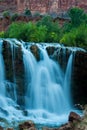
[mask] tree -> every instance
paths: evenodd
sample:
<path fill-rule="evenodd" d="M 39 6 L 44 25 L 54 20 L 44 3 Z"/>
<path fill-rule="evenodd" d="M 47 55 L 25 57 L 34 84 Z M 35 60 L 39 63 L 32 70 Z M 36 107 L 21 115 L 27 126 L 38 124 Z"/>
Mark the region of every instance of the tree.
<path fill-rule="evenodd" d="M 76 27 L 83 23 L 87 20 L 87 16 L 84 11 L 84 10 L 80 8 L 74 7 L 75 8 L 71 8 L 68 13 L 71 19 L 71 24 L 75 27 Z"/>

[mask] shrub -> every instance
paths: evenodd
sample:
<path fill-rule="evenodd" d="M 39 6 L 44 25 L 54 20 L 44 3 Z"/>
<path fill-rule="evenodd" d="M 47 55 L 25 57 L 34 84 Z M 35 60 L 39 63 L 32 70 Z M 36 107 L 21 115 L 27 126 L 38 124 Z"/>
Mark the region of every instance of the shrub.
<path fill-rule="evenodd" d="M 28 16 L 32 16 L 32 14 L 30 10 L 26 8 L 24 12 L 24 15 Z"/>
<path fill-rule="evenodd" d="M 40 42 L 44 42 L 46 38 L 46 36 L 47 30 L 45 26 L 41 26 L 37 27 L 36 24 L 35 24 L 31 22 L 27 23 L 21 22 L 15 22 L 11 24 L 5 34 L 5 37 L 14 38 L 21 39 L 25 41 Z"/>
<path fill-rule="evenodd" d="M 10 16 L 10 12 L 8 11 L 4 11 L 3 14 L 4 17 L 9 17 Z"/>
<path fill-rule="evenodd" d="M 45 26 L 46 26 L 47 30 L 46 42 L 58 42 L 60 38 L 61 34 L 61 32 L 58 22 L 53 22 L 53 19 L 49 16 L 48 15 L 44 16 L 38 23 L 37 21 L 37 26 L 42 26 L 40 25 Z"/>
<path fill-rule="evenodd" d="M 76 46 L 75 43 L 75 31 L 73 34 L 73 31 L 65 34 L 63 34 L 65 35 L 61 38 L 60 43 L 62 43 L 67 46 Z"/>
<path fill-rule="evenodd" d="M 15 13 L 11 16 L 11 21 L 15 21 L 17 19 L 18 15 L 19 14 Z"/>
<path fill-rule="evenodd" d="M 3 31 L 1 32 L 0 33 L 0 38 L 4 38 L 4 31 Z"/>
<path fill-rule="evenodd" d="M 80 8 L 74 7 L 75 8 L 71 8 L 68 13 L 71 19 L 71 24 L 75 27 L 77 27 L 81 24 L 85 22 L 86 22 L 87 18 L 87 16 L 84 11 L 84 10 Z"/>
<path fill-rule="evenodd" d="M 11 24 L 5 34 L 5 37 L 14 38 L 26 40 L 26 35 L 25 34 L 26 30 L 25 32 L 26 27 L 25 29 L 25 23 L 23 22 L 15 22 Z"/>
<path fill-rule="evenodd" d="M 47 29 L 46 31 L 46 27 L 41 25 L 42 26 L 37 27 L 36 24 L 30 22 L 26 24 L 27 32 L 26 33 L 27 41 L 37 42 L 41 42 L 45 41 L 46 33 Z"/>
<path fill-rule="evenodd" d="M 87 25 L 83 24 L 84 25 L 80 25 L 79 27 L 72 30 L 68 33 L 64 34 L 60 41 L 60 43 L 64 43 L 66 45 L 70 46 L 74 46 L 81 47 L 87 49 Z"/>

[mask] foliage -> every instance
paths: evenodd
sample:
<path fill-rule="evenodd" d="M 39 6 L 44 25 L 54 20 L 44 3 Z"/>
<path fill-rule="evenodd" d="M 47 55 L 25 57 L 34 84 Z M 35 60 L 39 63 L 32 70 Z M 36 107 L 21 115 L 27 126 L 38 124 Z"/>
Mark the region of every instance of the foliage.
<path fill-rule="evenodd" d="M 46 34 L 46 30 L 47 31 L 45 26 L 41 26 L 37 27 L 36 24 L 30 22 L 26 24 L 26 29 L 27 27 L 26 33 L 27 41 L 31 41 L 34 42 L 32 41 L 37 42 L 41 42 L 45 41 Z"/>
<path fill-rule="evenodd" d="M 0 38 L 4 38 L 4 31 L 3 31 L 1 32 L 0 33 Z"/>
<path fill-rule="evenodd" d="M 71 19 L 71 23 L 74 27 L 78 27 L 79 25 L 83 23 L 87 20 L 87 16 L 84 12 L 84 10 L 80 8 L 74 7 L 75 8 L 71 8 L 68 13 L 69 13 L 69 15 Z"/>
<path fill-rule="evenodd" d="M 5 34 L 5 37 L 14 38 L 21 39 L 25 41 L 40 42 L 46 41 L 45 40 L 47 30 L 45 26 L 41 26 L 37 27 L 36 24 L 30 23 L 32 22 L 27 23 L 21 22 L 16 22 L 12 23 Z"/>
<path fill-rule="evenodd" d="M 6 17 L 10 16 L 10 12 L 8 11 L 4 11 L 3 14 L 4 17 Z"/>
<path fill-rule="evenodd" d="M 46 42 L 58 42 L 60 38 L 60 33 L 61 35 L 60 30 L 60 28 L 58 22 L 53 22 L 52 18 L 49 16 L 44 16 L 38 23 L 37 21 L 37 26 L 42 26 L 40 25 L 45 26 L 46 26 L 47 30 L 47 33 Z"/>
<path fill-rule="evenodd" d="M 65 45 L 72 46 L 82 47 L 87 49 L 87 25 L 83 25 L 85 24 L 81 25 L 76 29 L 74 29 L 69 32 L 65 34 L 63 34 L 65 35 L 61 38 L 60 43 L 64 43 Z"/>
<path fill-rule="evenodd" d="M 68 11 L 71 21 L 66 22 L 61 28 L 61 25 L 60 27 L 58 22 L 54 22 L 51 16 L 47 15 L 43 16 L 42 19 L 37 22 L 33 23 L 34 22 L 27 22 L 29 23 L 23 22 L 13 22 L 5 32 L 6 33 L 2 32 L 4 33 L 1 32 L 0 37 L 4 37 L 13 38 L 21 39 L 25 41 L 38 42 L 59 42 L 64 44 L 68 46 L 75 46 L 82 47 L 87 49 L 87 14 L 81 9 L 75 7 L 75 8 L 70 9 L 69 12 Z M 24 13 L 30 15 L 32 14 L 28 12 L 29 10 L 24 11 L 27 13 Z M 15 20 L 16 16 L 14 13 L 13 20 Z"/>
<path fill-rule="evenodd" d="M 14 38 L 21 39 L 25 40 L 26 39 L 25 36 L 25 23 L 23 22 L 15 22 L 11 24 L 5 34 L 5 37 Z"/>
<path fill-rule="evenodd" d="M 5 34 L 5 37 L 14 38 L 14 37 L 18 39 L 21 39 L 25 41 L 40 42 L 58 42 L 60 37 L 60 29 L 57 22 L 54 23 L 50 17 L 47 17 L 43 19 L 37 23 L 27 22 L 29 23 L 19 22 L 15 22 L 11 24 Z M 43 20 L 45 19 L 48 21 Z"/>
<path fill-rule="evenodd" d="M 16 14 L 15 12 L 11 17 L 11 21 L 15 21 L 18 16 L 17 12 Z"/>
<path fill-rule="evenodd" d="M 28 16 L 32 16 L 32 14 L 30 10 L 26 8 L 24 11 L 24 15 Z"/>

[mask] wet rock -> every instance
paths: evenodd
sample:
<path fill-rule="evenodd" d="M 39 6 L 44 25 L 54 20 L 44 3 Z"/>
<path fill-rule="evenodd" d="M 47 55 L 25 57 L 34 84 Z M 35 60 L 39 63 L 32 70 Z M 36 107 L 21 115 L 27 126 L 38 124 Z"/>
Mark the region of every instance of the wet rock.
<path fill-rule="evenodd" d="M 74 112 L 70 112 L 69 118 L 69 122 L 80 121 L 81 121 L 81 117 L 76 113 Z"/>
<path fill-rule="evenodd" d="M 5 74 L 6 78 L 6 80 L 10 82 L 15 84 L 16 85 L 17 97 L 18 95 L 17 99 L 17 103 L 21 106 L 22 105 L 24 105 L 24 97 L 25 93 L 24 84 L 24 68 L 23 59 L 23 55 L 21 45 L 20 45 L 16 43 L 14 42 L 16 41 L 10 40 L 3 40 L 3 50 L 2 50 L 5 67 L 6 76 Z M 12 92 L 10 88 L 9 95 L 11 92 L 11 95 L 15 95 L 13 93 L 13 89 Z M 8 87 L 7 88 L 8 90 Z"/>
<path fill-rule="evenodd" d="M 68 122 L 70 123 L 67 123 L 58 128 L 50 128 L 44 127 L 43 130 L 73 130 L 72 127 L 73 129 L 72 123 Z"/>
<path fill-rule="evenodd" d="M 78 104 L 86 104 L 87 102 L 87 52 L 79 51 L 78 50 L 75 54 L 73 65 L 72 81 L 72 90 L 74 102 L 76 104 L 80 103 Z"/>
<path fill-rule="evenodd" d="M 0 125 L 0 130 L 4 130 L 5 129 L 1 126 Z"/>
<path fill-rule="evenodd" d="M 12 128 L 7 128 L 7 130 L 15 130 Z"/>
<path fill-rule="evenodd" d="M 50 46 L 46 47 L 47 52 L 49 56 L 54 54 L 55 50 L 55 47 L 53 46 Z"/>
<path fill-rule="evenodd" d="M 19 130 L 26 130 L 24 129 L 29 130 L 36 130 L 35 126 L 33 122 L 34 121 L 27 121 L 21 124 L 19 124 Z"/>
<path fill-rule="evenodd" d="M 32 45 L 30 48 L 31 51 L 35 57 L 38 62 L 40 59 L 40 53 L 39 49 L 37 45 Z"/>
<path fill-rule="evenodd" d="M 66 123 L 66 124 L 57 129 L 58 130 L 73 130 L 73 125 L 70 123 Z"/>

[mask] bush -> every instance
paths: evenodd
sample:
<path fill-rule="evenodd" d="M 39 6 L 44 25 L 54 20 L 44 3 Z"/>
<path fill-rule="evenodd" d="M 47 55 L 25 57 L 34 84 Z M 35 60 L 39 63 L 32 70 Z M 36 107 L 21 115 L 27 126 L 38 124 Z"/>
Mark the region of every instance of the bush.
<path fill-rule="evenodd" d="M 26 30 L 25 32 L 26 27 L 25 29 L 25 23 L 23 22 L 15 22 L 11 24 L 5 34 L 5 37 L 14 38 L 26 40 L 26 35 L 25 34 Z"/>
<path fill-rule="evenodd" d="M 65 35 L 61 38 L 60 43 L 62 43 L 67 46 L 76 46 L 75 43 L 75 38 L 76 36 L 74 31 L 71 32 L 64 34 Z"/>
<path fill-rule="evenodd" d="M 72 30 L 68 33 L 64 34 L 65 35 L 61 38 L 60 43 L 64 43 L 66 45 L 70 46 L 74 46 L 81 47 L 87 49 L 87 25 L 83 24 L 84 25 L 81 25 L 77 28 Z"/>
<path fill-rule="evenodd" d="M 75 8 L 71 8 L 68 13 L 71 19 L 71 24 L 75 27 L 77 27 L 83 23 L 85 23 L 87 19 L 87 15 L 85 14 L 84 10 L 80 8 L 74 7 Z"/>
<path fill-rule="evenodd" d="M 11 16 L 11 21 L 15 21 L 18 17 L 18 15 L 19 14 L 15 13 Z"/>
<path fill-rule="evenodd" d="M 47 31 L 46 27 L 41 25 L 42 26 L 37 27 L 36 24 L 30 22 L 26 24 L 27 32 L 26 33 L 27 41 L 38 42 L 44 42 L 45 40 L 46 35 Z"/>
<path fill-rule="evenodd" d="M 32 16 L 32 14 L 30 10 L 26 8 L 24 12 L 24 15 L 28 16 Z"/>
<path fill-rule="evenodd" d="M 35 24 L 31 22 L 27 23 L 21 22 L 15 22 L 11 24 L 5 34 L 5 37 L 14 38 L 21 39 L 25 41 L 38 42 L 44 42 L 46 38 L 47 30 L 45 26 L 41 26 L 37 27 L 36 24 Z"/>
<path fill-rule="evenodd" d="M 0 38 L 4 38 L 4 31 L 3 31 L 1 32 L 0 33 Z"/>
<path fill-rule="evenodd" d="M 8 11 L 4 11 L 3 13 L 3 17 L 9 17 L 10 16 L 10 12 Z"/>
<path fill-rule="evenodd" d="M 55 22 L 55 23 L 51 21 L 50 22 L 48 18 L 48 22 L 44 21 L 43 23 L 45 24 L 38 24 L 40 25 L 30 22 L 26 23 L 22 22 L 15 22 L 11 24 L 5 34 L 5 37 L 14 38 L 21 39 L 25 41 L 40 42 L 59 42 L 60 36 L 60 29 L 58 25 L 59 24 Z"/>
<path fill-rule="evenodd" d="M 37 21 L 37 25 L 38 27 L 42 25 L 42 26 L 46 26 L 47 30 L 46 42 L 59 42 L 60 36 L 61 36 L 61 32 L 58 22 L 53 22 L 53 19 L 48 15 L 44 16 L 38 23 Z"/>

